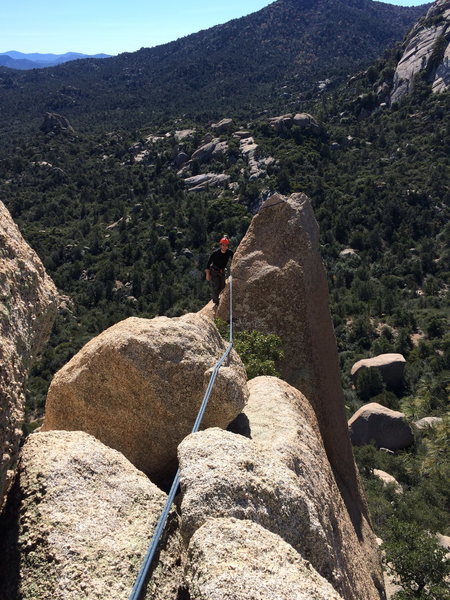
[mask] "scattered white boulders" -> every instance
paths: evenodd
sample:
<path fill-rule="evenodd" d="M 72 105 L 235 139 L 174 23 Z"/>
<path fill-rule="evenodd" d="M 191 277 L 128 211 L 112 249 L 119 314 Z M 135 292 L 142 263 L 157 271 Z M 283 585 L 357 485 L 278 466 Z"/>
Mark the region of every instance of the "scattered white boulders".
<path fill-rule="evenodd" d="M 392 485 L 394 486 L 395 492 L 399 494 L 403 493 L 403 488 L 399 483 L 393 476 L 386 472 L 382 470 L 378 469 L 373 469 L 373 475 L 382 481 L 385 486 Z"/>
<path fill-rule="evenodd" d="M 435 427 L 441 423 L 442 423 L 442 418 L 438 417 L 436 417 L 428 416 L 413 422 L 413 424 L 416 428 L 420 430 L 424 430 Z"/>

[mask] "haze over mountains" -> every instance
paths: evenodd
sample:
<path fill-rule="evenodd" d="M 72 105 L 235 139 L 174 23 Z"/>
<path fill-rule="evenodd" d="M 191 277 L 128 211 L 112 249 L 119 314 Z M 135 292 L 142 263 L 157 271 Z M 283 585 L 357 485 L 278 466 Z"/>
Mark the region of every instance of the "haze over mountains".
<path fill-rule="evenodd" d="M 46 111 L 60 111 L 76 122 L 123 126 L 139 126 L 148 121 L 163 120 L 169 114 L 203 115 L 214 119 L 224 111 L 241 114 L 267 107 L 289 108 L 316 93 L 321 81 L 327 79 L 336 82 L 366 66 L 395 41 L 400 41 L 411 26 L 426 9 L 426 5 L 415 7 L 399 7 L 369 0 L 278 0 L 260 11 L 164 45 L 123 54 L 108 60 L 74 61 L 48 70 L 22 72 L 0 69 L 0 91 L 3 109 L 1 119 L 7 129 L 34 126 Z M 16 112 L 20 105 L 20 123 Z"/>
<path fill-rule="evenodd" d="M 0 54 L 0 65 L 19 70 L 26 70 L 38 68 L 45 68 L 61 64 L 75 60 L 89 58 L 96 58 L 100 59 L 110 57 L 110 55 L 102 54 L 89 55 L 75 52 L 69 52 L 62 54 L 23 53 L 12 50 Z"/>

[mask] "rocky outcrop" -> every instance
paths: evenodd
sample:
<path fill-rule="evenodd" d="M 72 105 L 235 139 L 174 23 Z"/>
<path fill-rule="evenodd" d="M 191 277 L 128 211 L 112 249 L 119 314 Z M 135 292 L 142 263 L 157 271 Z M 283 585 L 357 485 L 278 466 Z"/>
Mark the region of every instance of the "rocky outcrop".
<path fill-rule="evenodd" d="M 2 567 L 7 566 L 8 574 L 0 586 L 7 599 L 20 598 L 24 600 L 70 600 L 106 598 L 125 600 L 129 597 L 153 531 L 167 496 L 118 452 L 109 448 L 85 433 L 56 431 L 34 434 L 29 437 L 22 451 L 17 485 L 12 493 L 8 508 L 8 526 L 2 541 L 9 549 L 6 564 L 2 553 Z M 176 565 L 180 554 L 180 539 L 176 530 L 177 514 L 172 510 L 158 563 L 145 595 L 148 600 L 175 600 L 181 578 L 180 567 Z"/>
<path fill-rule="evenodd" d="M 222 157 L 227 153 L 228 149 L 228 145 L 227 141 L 222 141 L 218 138 L 214 138 L 209 141 L 201 146 L 192 154 L 191 159 L 196 161 L 200 163 L 204 163 L 208 162 L 211 158 L 215 158 Z"/>
<path fill-rule="evenodd" d="M 386 472 L 382 470 L 378 469 L 374 469 L 373 472 L 374 476 L 382 482 L 384 486 L 389 486 L 389 485 L 393 486 L 396 493 L 399 494 L 403 493 L 403 488 L 393 476 Z"/>
<path fill-rule="evenodd" d="M 232 128 L 233 124 L 233 120 L 230 118 L 224 118 L 217 123 L 213 123 L 210 128 L 216 130 L 216 132 L 220 133 L 228 131 Z"/>
<path fill-rule="evenodd" d="M 309 198 L 304 194 L 298 193 L 287 198 L 277 194 L 266 200 L 252 221 L 234 256 L 232 269 L 233 275 L 234 321 L 236 329 L 255 330 L 280 335 L 283 344 L 284 358 L 279 366 L 284 379 L 303 393 L 314 409 L 327 455 L 337 482 L 358 531 L 368 513 L 361 485 L 358 480 L 348 433 L 336 344 L 328 303 L 328 286 L 319 248 L 319 232 Z M 229 300 L 228 286 L 223 292 L 217 315 L 226 320 Z"/>
<path fill-rule="evenodd" d="M 309 402 L 297 389 L 274 377 L 258 377 L 248 382 L 249 398 L 243 413 L 236 421 L 241 423 L 241 433 L 250 436 L 253 443 L 273 461 L 277 459 L 296 475 L 297 482 L 311 506 L 311 514 L 317 514 L 318 528 L 328 547 L 329 559 L 334 566 L 331 574 L 323 570 L 313 555 L 308 557 L 315 569 L 327 578 L 344 598 L 378 598 L 377 589 L 382 589 L 382 570 L 375 537 L 368 523 L 363 522 L 365 544 L 361 547 L 352 523 L 338 489 L 324 449 L 316 418 Z M 301 548 L 300 553 L 306 557 Z"/>
<path fill-rule="evenodd" d="M 440 546 L 447 550 L 447 558 L 449 558 L 450 560 L 450 536 L 446 536 L 439 533 L 437 533 L 436 536 L 438 542 Z"/>
<path fill-rule="evenodd" d="M 265 158 L 259 157 L 259 146 L 254 142 L 254 138 L 250 136 L 244 137 L 241 136 L 239 145 L 241 154 L 248 164 L 249 172 L 249 180 L 253 180 L 267 175 L 267 168 L 276 162 L 273 157 L 267 157 Z"/>
<path fill-rule="evenodd" d="M 185 178 L 184 183 L 189 190 L 189 191 L 194 192 L 204 191 L 211 187 L 227 187 L 230 180 L 230 176 L 225 174 L 206 173 Z"/>
<path fill-rule="evenodd" d="M 299 113 L 294 115 L 293 119 L 292 124 L 302 129 L 313 131 L 319 131 L 319 126 L 317 122 L 311 114 L 305 113 Z"/>
<path fill-rule="evenodd" d="M 0 509 L 2 504 L 4 495 L 12 480 L 21 436 L 25 402 L 24 385 L 29 368 L 49 336 L 57 311 L 57 292 L 53 283 L 46 273 L 41 261 L 32 249 L 26 243 L 4 205 L 0 201 L 0 354 L 1 358 L 0 381 L 0 448 L 1 452 L 0 475 Z"/>
<path fill-rule="evenodd" d="M 197 161 L 201 163 L 206 162 L 210 159 L 217 142 L 211 141 L 199 147 L 192 155 L 191 159 Z"/>
<path fill-rule="evenodd" d="M 233 133 L 233 137 L 239 139 L 243 139 L 251 137 L 251 132 L 247 130 L 238 130 L 234 132 Z"/>
<path fill-rule="evenodd" d="M 424 430 L 435 427 L 441 423 L 442 423 L 443 419 L 439 417 L 435 417 L 429 416 L 431 417 L 423 417 L 423 418 L 418 420 L 418 421 L 413 422 L 413 424 L 416 428 L 420 430 Z"/>
<path fill-rule="evenodd" d="M 392 410 L 377 403 L 373 402 L 365 405 L 355 412 L 348 423 L 352 443 L 359 446 L 374 443 L 377 448 L 385 448 L 392 451 L 405 448 L 409 446 L 413 443 L 414 439 L 412 431 L 403 413 Z"/>
<path fill-rule="evenodd" d="M 47 112 L 45 116 L 44 120 L 40 128 L 45 134 L 52 133 L 74 133 L 74 130 L 67 118 L 57 113 L 53 113 Z"/>
<path fill-rule="evenodd" d="M 55 375 L 48 393 L 43 429 L 47 431 L 58 429 L 86 431 L 107 445 L 120 451 L 136 466 L 150 476 L 153 481 L 160 482 L 172 476 L 176 469 L 176 448 L 183 438 L 190 433 L 213 367 L 226 347 L 214 324 L 208 319 L 199 315 L 190 314 L 177 318 L 157 317 L 150 320 L 131 317 L 113 326 L 89 342 Z M 244 407 L 247 395 L 245 370 L 237 354 L 232 351 L 227 366 L 221 367 L 204 419 L 204 427 L 216 426 L 226 427 Z"/>
<path fill-rule="evenodd" d="M 290 546 L 278 536 L 247 520 L 241 520 L 221 518 L 208 520 L 194 535 L 191 541 L 188 554 L 187 581 L 191 593 L 190 597 L 199 600 L 266 600 L 270 599 L 285 600 L 343 600 L 334 589 Z"/>
<path fill-rule="evenodd" d="M 290 113 L 285 115 L 269 118 L 269 124 L 277 130 L 281 130 L 283 128 L 291 128 L 293 125 L 305 130 L 308 130 L 312 132 L 316 132 L 320 130 L 318 123 L 310 113 L 300 113 L 294 114 Z"/>
<path fill-rule="evenodd" d="M 372 358 L 364 359 L 358 361 L 351 367 L 351 375 L 354 380 L 356 380 L 361 370 L 366 369 L 377 369 L 387 387 L 391 389 L 398 389 L 404 385 L 404 371 L 406 364 L 406 360 L 402 354 L 394 353 L 388 353 L 386 354 L 382 354 Z"/>
<path fill-rule="evenodd" d="M 433 92 L 442 92 L 450 86 L 450 8 L 447 0 L 437 0 L 422 19 L 420 19 L 407 38 L 404 46 L 403 55 L 398 64 L 394 75 L 393 88 L 390 99 L 394 103 L 413 90 L 415 77 L 421 72 L 424 78 L 431 83 Z"/>
<path fill-rule="evenodd" d="M 175 168 L 179 169 L 189 160 L 189 156 L 184 152 L 183 151 L 178 153 L 174 160 Z"/>
<path fill-rule="evenodd" d="M 293 116 L 292 112 L 287 114 L 281 115 L 274 117 L 270 118 L 269 121 L 270 125 L 278 131 L 284 127 L 290 128 L 292 125 L 293 120 Z"/>
<path fill-rule="evenodd" d="M 195 129 L 185 129 L 183 130 L 176 130 L 174 134 L 174 137 L 177 142 L 180 142 L 190 137 L 195 133 Z"/>

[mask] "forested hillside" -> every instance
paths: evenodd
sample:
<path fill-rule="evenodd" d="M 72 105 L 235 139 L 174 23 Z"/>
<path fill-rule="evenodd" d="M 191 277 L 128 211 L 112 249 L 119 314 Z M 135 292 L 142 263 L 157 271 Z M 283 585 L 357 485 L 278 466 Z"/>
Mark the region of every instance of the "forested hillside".
<path fill-rule="evenodd" d="M 155 48 L 146 48 L 109 59 L 75 61 L 54 68 L 24 72 L 0 68 L 0 100 L 2 108 L 0 116 L 0 147 L 37 128 L 46 110 L 61 112 L 78 128 L 99 128 L 107 131 L 114 127 L 140 127 L 144 124 L 153 125 L 183 113 L 203 124 L 210 118 L 218 118 L 225 110 L 248 119 L 264 109 L 286 110 L 315 95 L 321 85 L 332 85 L 369 64 L 391 44 L 402 39 L 409 28 L 426 9 L 426 5 L 406 8 L 367 0 L 278 0 L 262 10 L 250 15 Z"/>

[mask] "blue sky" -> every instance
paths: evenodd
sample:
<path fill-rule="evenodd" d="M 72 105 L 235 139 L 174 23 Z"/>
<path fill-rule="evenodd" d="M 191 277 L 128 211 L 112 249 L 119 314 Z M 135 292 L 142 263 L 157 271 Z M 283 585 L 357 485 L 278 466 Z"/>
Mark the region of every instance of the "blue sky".
<path fill-rule="evenodd" d="M 272 2 L 265 0 L 155 0 L 13 0 L 1 0 L 2 6 L 0 13 L 0 53 L 14 50 L 26 53 L 36 52 L 61 54 L 70 51 L 93 54 L 102 52 L 112 54 L 158 45 L 256 11 Z M 410 6 L 424 4 L 423 0 L 390 0 L 390 4 L 406 5 Z"/>

